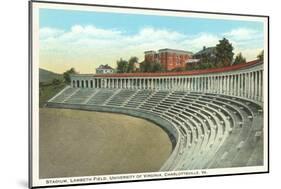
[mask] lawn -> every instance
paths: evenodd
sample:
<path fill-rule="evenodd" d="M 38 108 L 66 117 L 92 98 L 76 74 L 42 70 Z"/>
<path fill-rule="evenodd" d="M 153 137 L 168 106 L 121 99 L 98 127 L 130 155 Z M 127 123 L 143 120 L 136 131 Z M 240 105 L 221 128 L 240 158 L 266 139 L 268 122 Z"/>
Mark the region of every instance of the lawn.
<path fill-rule="evenodd" d="M 46 102 L 60 91 L 66 86 L 66 84 L 62 82 L 58 84 L 55 84 L 57 85 L 51 83 L 49 84 L 43 84 L 39 86 L 39 107 L 43 107 Z"/>

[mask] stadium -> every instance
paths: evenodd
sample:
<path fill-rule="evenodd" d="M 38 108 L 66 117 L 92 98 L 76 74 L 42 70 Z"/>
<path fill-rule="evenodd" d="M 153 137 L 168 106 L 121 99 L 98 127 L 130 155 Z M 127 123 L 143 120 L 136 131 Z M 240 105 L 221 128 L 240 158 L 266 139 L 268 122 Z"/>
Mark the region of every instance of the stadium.
<path fill-rule="evenodd" d="M 167 133 L 172 144 L 172 151 L 169 157 L 161 167 L 159 171 L 189 170 L 253 166 L 262 166 L 264 161 L 263 122 L 263 61 L 256 60 L 246 63 L 220 68 L 179 72 L 151 73 L 77 74 L 71 75 L 71 84 L 58 93 L 47 102 L 46 106 L 52 108 L 58 108 L 117 113 L 132 116 L 150 121 L 158 125 Z"/>

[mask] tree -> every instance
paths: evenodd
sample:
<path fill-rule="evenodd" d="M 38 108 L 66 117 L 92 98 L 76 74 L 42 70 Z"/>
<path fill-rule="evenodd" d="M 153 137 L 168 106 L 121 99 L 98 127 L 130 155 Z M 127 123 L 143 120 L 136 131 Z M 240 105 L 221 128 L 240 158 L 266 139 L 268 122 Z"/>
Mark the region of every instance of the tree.
<path fill-rule="evenodd" d="M 62 80 L 54 78 L 52 81 L 52 84 L 54 85 L 58 85 L 62 82 L 60 81 Z"/>
<path fill-rule="evenodd" d="M 140 70 L 142 72 L 159 72 L 163 71 L 163 68 L 161 64 L 157 62 L 156 62 L 145 61 L 141 63 Z"/>
<path fill-rule="evenodd" d="M 264 59 L 264 50 L 262 50 L 257 56 L 257 58 L 261 61 L 265 60 Z"/>
<path fill-rule="evenodd" d="M 224 38 L 218 42 L 220 43 L 216 45 L 216 61 L 217 67 L 222 67 L 231 65 L 233 58 L 234 55 L 233 50 L 234 49 L 231 43 L 225 38 Z"/>
<path fill-rule="evenodd" d="M 244 63 L 246 63 L 246 58 L 244 58 L 241 52 L 237 54 L 233 63 L 233 65 Z"/>
<path fill-rule="evenodd" d="M 67 70 L 67 71 L 63 73 L 63 75 L 65 82 L 69 84 L 71 80 L 70 79 L 70 75 L 72 74 L 76 74 L 79 72 L 75 72 L 77 71 L 73 68 L 69 69 L 71 70 Z"/>
<path fill-rule="evenodd" d="M 126 73 L 128 69 L 128 63 L 125 59 L 124 61 L 121 57 L 121 59 L 117 61 L 117 73 Z"/>
<path fill-rule="evenodd" d="M 149 61 L 145 61 L 141 63 L 140 67 L 140 71 L 143 72 L 151 72 L 152 68 L 152 65 Z"/>
<path fill-rule="evenodd" d="M 127 72 L 130 73 L 134 72 L 135 70 L 135 64 L 138 63 L 138 58 L 136 57 L 131 57 L 128 62 Z"/>
<path fill-rule="evenodd" d="M 152 63 L 152 70 L 150 71 L 155 72 L 162 72 L 164 70 L 161 64 L 159 63 Z"/>

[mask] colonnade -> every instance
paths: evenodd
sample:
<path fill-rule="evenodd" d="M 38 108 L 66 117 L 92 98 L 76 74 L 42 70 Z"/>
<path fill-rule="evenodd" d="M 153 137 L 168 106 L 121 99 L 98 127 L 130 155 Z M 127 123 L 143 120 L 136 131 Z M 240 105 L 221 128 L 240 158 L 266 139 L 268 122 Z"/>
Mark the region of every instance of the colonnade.
<path fill-rule="evenodd" d="M 120 89 L 143 89 L 166 90 L 176 90 L 189 91 L 210 93 L 214 93 L 230 95 L 243 97 L 251 99 L 258 101 L 262 101 L 263 97 L 263 69 L 254 70 L 241 72 L 211 74 L 197 75 L 188 75 L 166 76 L 140 77 L 88 77 L 83 77 L 83 75 L 73 75 L 71 78 L 71 86 L 75 88 L 97 88 Z"/>

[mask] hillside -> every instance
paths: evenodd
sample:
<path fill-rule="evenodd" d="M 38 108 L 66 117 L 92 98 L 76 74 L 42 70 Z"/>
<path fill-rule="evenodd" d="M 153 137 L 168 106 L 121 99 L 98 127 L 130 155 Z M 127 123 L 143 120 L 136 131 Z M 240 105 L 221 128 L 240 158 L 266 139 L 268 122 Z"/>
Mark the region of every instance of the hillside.
<path fill-rule="evenodd" d="M 48 83 L 52 82 L 53 79 L 63 79 L 63 76 L 60 74 L 55 73 L 41 68 L 39 68 L 39 81 L 41 82 Z"/>
<path fill-rule="evenodd" d="M 39 106 L 42 107 L 47 101 L 48 100 L 64 88 L 66 85 L 63 81 L 63 76 L 60 74 L 55 73 L 44 69 L 39 68 L 39 82 L 41 82 L 41 84 L 39 86 Z M 58 79 L 61 81 L 58 83 L 52 83 L 53 79 Z"/>

